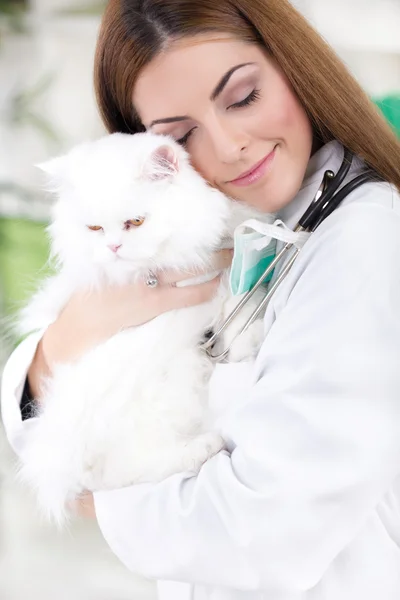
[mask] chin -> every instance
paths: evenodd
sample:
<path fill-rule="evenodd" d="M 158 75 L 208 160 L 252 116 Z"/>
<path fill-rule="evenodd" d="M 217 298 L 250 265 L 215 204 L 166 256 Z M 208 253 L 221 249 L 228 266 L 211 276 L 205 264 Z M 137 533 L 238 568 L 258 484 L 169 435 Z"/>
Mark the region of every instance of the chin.
<path fill-rule="evenodd" d="M 277 193 L 272 190 L 265 189 L 265 192 L 261 191 L 259 198 L 261 200 L 257 203 L 257 207 L 264 212 L 271 213 L 278 213 L 288 205 L 298 194 L 301 188 L 301 183 L 291 181 L 287 181 L 286 184 L 281 187 Z"/>
<path fill-rule="evenodd" d="M 128 268 L 121 261 L 117 261 L 113 264 L 103 265 L 103 275 L 109 284 L 113 284 L 122 285 L 129 282 L 132 274 L 134 270 L 132 268 Z"/>

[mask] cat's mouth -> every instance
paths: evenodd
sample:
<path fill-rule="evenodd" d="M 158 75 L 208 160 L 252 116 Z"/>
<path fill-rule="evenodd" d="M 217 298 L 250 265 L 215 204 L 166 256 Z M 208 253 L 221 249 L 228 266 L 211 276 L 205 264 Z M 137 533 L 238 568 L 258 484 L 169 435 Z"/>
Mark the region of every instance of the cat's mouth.
<path fill-rule="evenodd" d="M 112 257 L 113 261 L 127 260 L 126 259 L 126 257 L 122 255 L 118 252 L 114 253 L 113 253 Z"/>
<path fill-rule="evenodd" d="M 119 264 L 117 263 L 125 262 L 128 260 L 130 260 L 125 256 L 121 255 L 118 253 L 114 253 L 111 255 L 110 253 L 110 256 L 108 258 L 107 264 L 112 265 Z"/>

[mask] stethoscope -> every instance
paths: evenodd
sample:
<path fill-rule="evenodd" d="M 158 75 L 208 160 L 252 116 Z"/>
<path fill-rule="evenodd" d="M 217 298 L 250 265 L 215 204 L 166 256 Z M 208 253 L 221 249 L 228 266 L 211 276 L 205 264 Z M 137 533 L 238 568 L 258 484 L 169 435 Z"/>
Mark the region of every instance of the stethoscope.
<path fill-rule="evenodd" d="M 340 205 L 344 198 L 360 186 L 367 182 L 380 180 L 379 176 L 374 172 L 369 171 L 362 174 L 352 180 L 338 192 L 336 192 L 344 180 L 351 166 L 354 156 L 351 151 L 345 149 L 343 162 L 336 176 L 331 170 L 325 171 L 321 185 L 314 199 L 295 227 L 293 232 L 314 232 L 321 223 Z M 294 243 L 287 243 L 272 261 L 251 290 L 247 292 L 235 308 L 229 315 L 218 329 L 201 347 L 213 361 L 220 362 L 226 357 L 236 339 L 245 332 L 248 328 L 257 318 L 264 309 L 279 286 L 288 274 L 301 249 L 297 248 L 263 299 L 241 329 L 232 340 L 228 347 L 216 356 L 212 352 L 212 348 L 219 337 L 223 333 L 243 307 L 265 281 L 285 255 L 294 247 Z"/>

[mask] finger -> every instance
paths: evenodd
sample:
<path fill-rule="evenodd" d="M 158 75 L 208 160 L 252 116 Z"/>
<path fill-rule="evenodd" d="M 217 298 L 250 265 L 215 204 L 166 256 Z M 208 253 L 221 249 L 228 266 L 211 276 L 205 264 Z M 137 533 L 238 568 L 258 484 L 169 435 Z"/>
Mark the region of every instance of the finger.
<path fill-rule="evenodd" d="M 216 270 L 220 270 L 228 268 L 231 265 L 233 257 L 233 249 L 224 249 L 215 253 L 213 256 L 212 268 Z"/>
<path fill-rule="evenodd" d="M 216 293 L 220 283 L 221 277 L 218 276 L 208 282 L 196 285 L 192 285 L 183 287 L 166 287 L 159 290 L 164 297 L 162 303 L 165 310 L 169 310 L 197 305 L 211 300 Z"/>
<path fill-rule="evenodd" d="M 94 504 L 93 494 L 89 492 L 84 492 L 75 500 L 78 514 L 82 517 L 86 517 L 93 518 L 95 517 L 95 513 Z"/>
<path fill-rule="evenodd" d="M 185 269 L 175 270 L 169 270 L 161 271 L 157 273 L 157 277 L 161 285 L 172 285 L 178 282 L 192 279 L 198 277 L 206 272 L 206 269 L 202 269 L 194 267 L 189 267 Z"/>
<path fill-rule="evenodd" d="M 194 267 L 185 269 L 175 270 L 167 270 L 157 274 L 160 284 L 169 285 L 182 281 L 198 277 L 205 273 L 213 271 L 220 271 L 228 268 L 231 264 L 233 256 L 233 249 L 223 249 L 213 254 L 207 267 L 202 269 Z"/>

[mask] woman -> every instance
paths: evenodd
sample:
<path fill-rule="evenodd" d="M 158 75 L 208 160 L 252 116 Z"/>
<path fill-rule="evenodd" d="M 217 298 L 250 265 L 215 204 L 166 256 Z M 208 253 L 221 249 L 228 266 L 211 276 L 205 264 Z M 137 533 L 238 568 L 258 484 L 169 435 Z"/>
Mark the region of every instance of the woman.
<path fill-rule="evenodd" d="M 94 493 L 93 505 L 101 530 L 116 555 L 133 571 L 158 580 L 160 599 L 295 600 L 395 599 L 400 597 L 400 164 L 400 143 L 368 98 L 330 48 L 286 0 L 111 0 L 105 13 L 97 49 L 95 76 L 98 103 L 108 130 L 134 133 L 148 129 L 171 135 L 186 147 L 197 170 L 214 186 L 267 212 L 275 212 L 292 228 L 313 199 L 328 168 L 337 173 L 346 147 L 357 155 L 346 181 L 367 167 L 378 179 L 355 190 L 310 238 L 265 313 L 265 340 L 246 386 L 238 365 L 220 365 L 212 379 L 211 400 L 225 407 L 221 426 L 229 449 L 208 460 L 197 476 L 179 473 L 156 485 L 144 484 L 120 490 Z M 217 282 L 180 289 L 168 284 L 186 276 L 172 273 L 153 290 L 141 285 L 72 299 L 59 319 L 45 331 L 29 337 L 11 356 L 3 377 L 3 415 L 8 436 L 18 454 L 24 450 L 24 429 L 35 426 L 35 419 L 21 420 L 20 403 L 26 372 L 33 397 L 40 399 L 40 381 L 55 361 L 70 360 L 123 327 L 137 325 L 168 310 L 205 301 L 214 293 Z M 223 267 L 229 256 L 216 257 L 217 266 Z"/>

